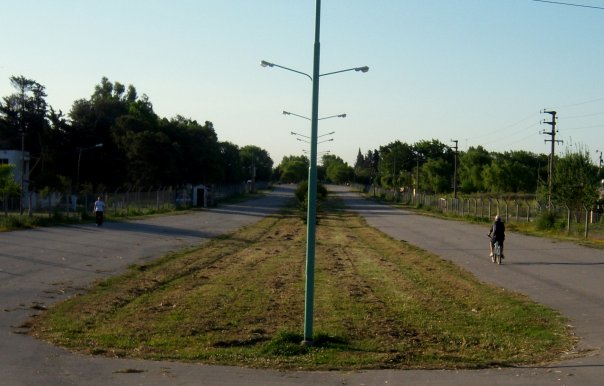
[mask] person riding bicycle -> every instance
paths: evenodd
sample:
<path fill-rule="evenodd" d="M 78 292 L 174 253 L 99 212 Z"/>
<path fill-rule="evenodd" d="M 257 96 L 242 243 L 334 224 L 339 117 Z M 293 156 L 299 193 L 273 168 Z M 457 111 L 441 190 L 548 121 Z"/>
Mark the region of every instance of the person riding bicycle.
<path fill-rule="evenodd" d="M 496 214 L 494 223 L 493 223 L 488 235 L 491 237 L 490 244 L 490 257 L 493 257 L 493 249 L 496 241 L 500 244 L 501 258 L 504 258 L 503 252 L 504 248 L 505 232 L 505 226 L 499 215 Z"/>

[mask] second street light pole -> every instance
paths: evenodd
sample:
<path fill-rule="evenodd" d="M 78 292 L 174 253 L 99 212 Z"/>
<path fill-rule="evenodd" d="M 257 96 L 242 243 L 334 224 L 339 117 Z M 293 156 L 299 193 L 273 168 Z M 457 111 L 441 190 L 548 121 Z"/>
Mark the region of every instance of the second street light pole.
<path fill-rule="evenodd" d="M 313 341 L 313 321 L 314 287 L 315 255 L 316 231 L 316 212 L 317 180 L 317 147 L 319 92 L 320 64 L 320 20 L 321 0 L 316 0 L 316 8 L 315 31 L 313 73 L 311 129 L 309 177 L 308 187 L 307 224 L 306 268 L 305 297 L 304 339 L 303 344 L 312 345 Z"/>

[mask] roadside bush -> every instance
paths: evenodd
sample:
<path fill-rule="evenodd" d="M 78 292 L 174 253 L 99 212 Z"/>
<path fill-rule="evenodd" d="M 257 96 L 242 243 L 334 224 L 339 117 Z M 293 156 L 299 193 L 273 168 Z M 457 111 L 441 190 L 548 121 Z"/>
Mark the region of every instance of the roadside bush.
<path fill-rule="evenodd" d="M 298 201 L 300 212 L 300 218 L 306 223 L 307 219 L 305 212 L 308 208 L 308 202 L 307 198 L 308 194 L 308 181 L 303 181 L 305 182 L 300 183 L 295 191 L 295 195 Z M 323 184 L 317 183 L 317 199 L 316 208 L 317 212 L 321 212 L 323 208 L 322 202 L 325 201 L 328 193 L 327 190 Z M 316 221 L 319 222 L 319 218 L 317 217 Z"/>
<path fill-rule="evenodd" d="M 539 230 L 551 230 L 555 228 L 556 220 L 557 219 L 555 214 L 553 213 L 548 212 L 544 212 L 539 216 L 537 217 L 536 222 L 536 228 Z"/>
<path fill-rule="evenodd" d="M 300 203 L 306 203 L 308 191 L 308 181 L 302 181 L 298 186 L 295 192 L 295 196 Z M 323 201 L 327 196 L 327 190 L 323 184 L 319 183 L 317 185 L 317 201 Z"/>

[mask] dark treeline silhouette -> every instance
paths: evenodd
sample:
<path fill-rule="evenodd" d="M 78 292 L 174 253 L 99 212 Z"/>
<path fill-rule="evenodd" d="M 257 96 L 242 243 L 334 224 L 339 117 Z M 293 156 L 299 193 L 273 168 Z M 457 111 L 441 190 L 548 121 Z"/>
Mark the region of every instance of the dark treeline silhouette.
<path fill-rule="evenodd" d="M 16 92 L 0 100 L 0 149 L 24 150 L 30 153 L 30 190 L 46 188 L 63 191 L 100 190 L 135 186 L 144 188 L 193 184 L 221 184 L 238 183 L 254 178 L 267 181 L 271 176 L 273 162 L 266 150 L 251 145 L 240 148 L 231 142 L 220 142 L 211 121 L 201 123 L 179 115 L 171 118 L 159 117 L 153 110 L 152 103 L 146 95 L 139 96 L 134 86 L 126 86 L 103 77 L 89 98 L 76 100 L 67 115 L 47 104 L 45 87 L 34 80 L 14 76 L 9 79 Z"/>

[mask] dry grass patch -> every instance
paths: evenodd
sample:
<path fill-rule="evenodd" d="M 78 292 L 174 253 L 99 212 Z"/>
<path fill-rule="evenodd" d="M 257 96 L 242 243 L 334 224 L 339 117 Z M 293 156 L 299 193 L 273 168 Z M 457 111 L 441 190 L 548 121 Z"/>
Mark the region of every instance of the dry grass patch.
<path fill-rule="evenodd" d="M 133 267 L 124 275 L 99 282 L 86 294 L 58 304 L 36 318 L 31 334 L 77 351 L 115 356 L 178 360 L 259 367 L 318 369 L 401 368 L 472 368 L 499 365 L 508 366 L 552 360 L 571 349 L 574 341 L 564 321 L 557 313 L 526 298 L 479 282 L 470 274 L 435 256 L 393 239 L 366 225 L 362 219 L 352 213 L 333 211 L 323 215 L 317 229 L 315 309 L 315 346 L 301 347 L 304 304 L 305 226 L 296 213 L 290 212 L 272 216 L 232 234 L 204 244 L 195 250 L 169 255 L 151 264 Z"/>

